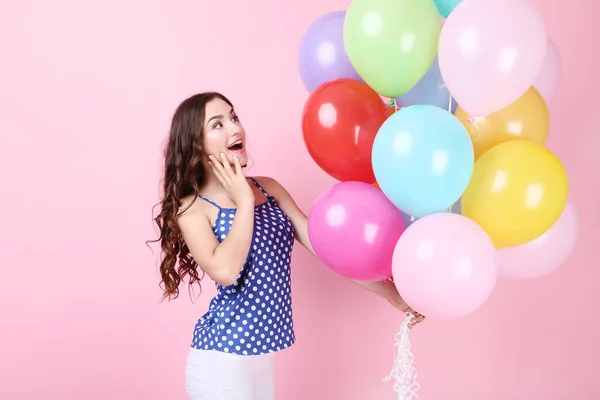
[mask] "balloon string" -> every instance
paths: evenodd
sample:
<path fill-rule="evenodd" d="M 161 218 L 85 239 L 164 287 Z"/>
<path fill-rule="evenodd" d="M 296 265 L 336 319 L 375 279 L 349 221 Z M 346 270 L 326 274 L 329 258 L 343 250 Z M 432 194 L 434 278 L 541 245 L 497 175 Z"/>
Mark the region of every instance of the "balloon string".
<path fill-rule="evenodd" d="M 398 400 L 410 400 L 419 398 L 417 393 L 420 387 L 417 381 L 417 372 L 414 366 L 414 357 L 411 351 L 410 332 L 410 327 L 415 315 L 408 312 L 399 330 L 395 336 L 395 354 L 393 366 L 389 375 L 384 378 L 384 382 L 388 383 L 393 379 L 395 380 L 393 388 L 398 395 Z"/>
<path fill-rule="evenodd" d="M 452 95 L 449 95 L 448 112 L 451 113 L 452 113 Z M 479 140 L 479 130 L 477 126 L 478 125 L 475 125 L 478 133 L 477 136 L 478 138 L 475 140 Z M 448 210 L 449 213 L 451 213 L 454 205 L 452 205 Z M 468 119 L 469 123 L 473 123 L 470 121 L 469 121 L 471 118 Z"/>
<path fill-rule="evenodd" d="M 480 131 L 475 117 L 471 117 L 467 119 L 467 122 L 474 126 L 476 130 L 476 133 L 474 139 L 476 141 L 480 140 L 481 136 L 480 135 Z"/>

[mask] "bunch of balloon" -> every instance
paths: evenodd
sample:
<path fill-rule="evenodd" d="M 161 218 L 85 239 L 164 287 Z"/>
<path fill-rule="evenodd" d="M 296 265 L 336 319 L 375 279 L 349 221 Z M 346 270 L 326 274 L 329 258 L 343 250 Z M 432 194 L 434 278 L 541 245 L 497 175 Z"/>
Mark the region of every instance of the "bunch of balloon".
<path fill-rule="evenodd" d="M 490 296 L 499 276 L 518 278 L 540 277 L 557 268 L 571 253 L 577 240 L 577 214 L 573 203 L 567 203 L 568 179 L 561 161 L 545 145 L 549 131 L 549 104 L 560 79 L 560 56 L 546 33 L 544 21 L 531 3 L 521 0 L 353 0 L 347 10 L 327 14 L 314 21 L 303 37 L 299 55 L 299 74 L 309 94 L 302 113 L 302 132 L 308 152 L 319 167 L 338 181 L 317 199 L 309 215 L 309 237 L 317 255 L 330 268 L 343 276 L 368 282 L 390 278 L 411 308 L 430 318 L 462 318 L 480 309 Z M 396 338 L 396 358 L 390 378 L 400 399 L 412 399 L 418 388 L 410 351 L 409 328 L 414 315 L 408 314 Z M 392 99 L 391 110 L 381 97 Z"/>

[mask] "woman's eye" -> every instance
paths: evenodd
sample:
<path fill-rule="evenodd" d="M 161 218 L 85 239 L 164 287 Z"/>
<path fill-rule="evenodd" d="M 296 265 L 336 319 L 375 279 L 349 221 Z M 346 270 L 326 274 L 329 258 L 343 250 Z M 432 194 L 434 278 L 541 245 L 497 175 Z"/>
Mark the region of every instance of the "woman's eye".
<path fill-rule="evenodd" d="M 233 116 L 232 118 L 234 122 L 238 122 L 239 121 L 239 117 L 237 116 Z"/>
<path fill-rule="evenodd" d="M 213 126 L 213 129 L 217 129 L 223 126 L 222 125 L 220 122 L 216 122 Z"/>

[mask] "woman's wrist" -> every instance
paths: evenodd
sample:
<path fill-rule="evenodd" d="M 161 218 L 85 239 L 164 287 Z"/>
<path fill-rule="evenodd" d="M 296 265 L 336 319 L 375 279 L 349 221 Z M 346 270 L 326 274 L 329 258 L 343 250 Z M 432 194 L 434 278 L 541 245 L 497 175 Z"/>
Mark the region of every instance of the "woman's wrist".
<path fill-rule="evenodd" d="M 243 201 L 238 204 L 236 204 L 237 208 L 238 211 L 245 212 L 249 213 L 250 211 L 253 215 L 254 211 L 254 202 L 247 201 Z"/>

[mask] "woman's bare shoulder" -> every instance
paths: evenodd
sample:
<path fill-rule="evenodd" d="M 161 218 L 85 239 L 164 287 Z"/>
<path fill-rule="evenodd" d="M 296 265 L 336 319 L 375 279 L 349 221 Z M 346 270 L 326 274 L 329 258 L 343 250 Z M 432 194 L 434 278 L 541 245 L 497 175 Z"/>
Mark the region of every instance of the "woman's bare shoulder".
<path fill-rule="evenodd" d="M 274 190 L 279 190 L 283 189 L 283 186 L 275 179 L 271 177 L 263 176 L 255 176 L 251 178 L 254 179 L 268 192 Z"/>
<path fill-rule="evenodd" d="M 196 219 L 199 217 L 206 219 L 208 219 L 209 213 L 208 203 L 204 201 L 199 197 L 195 195 L 191 195 L 185 197 L 180 200 L 179 215 L 179 220 Z"/>

